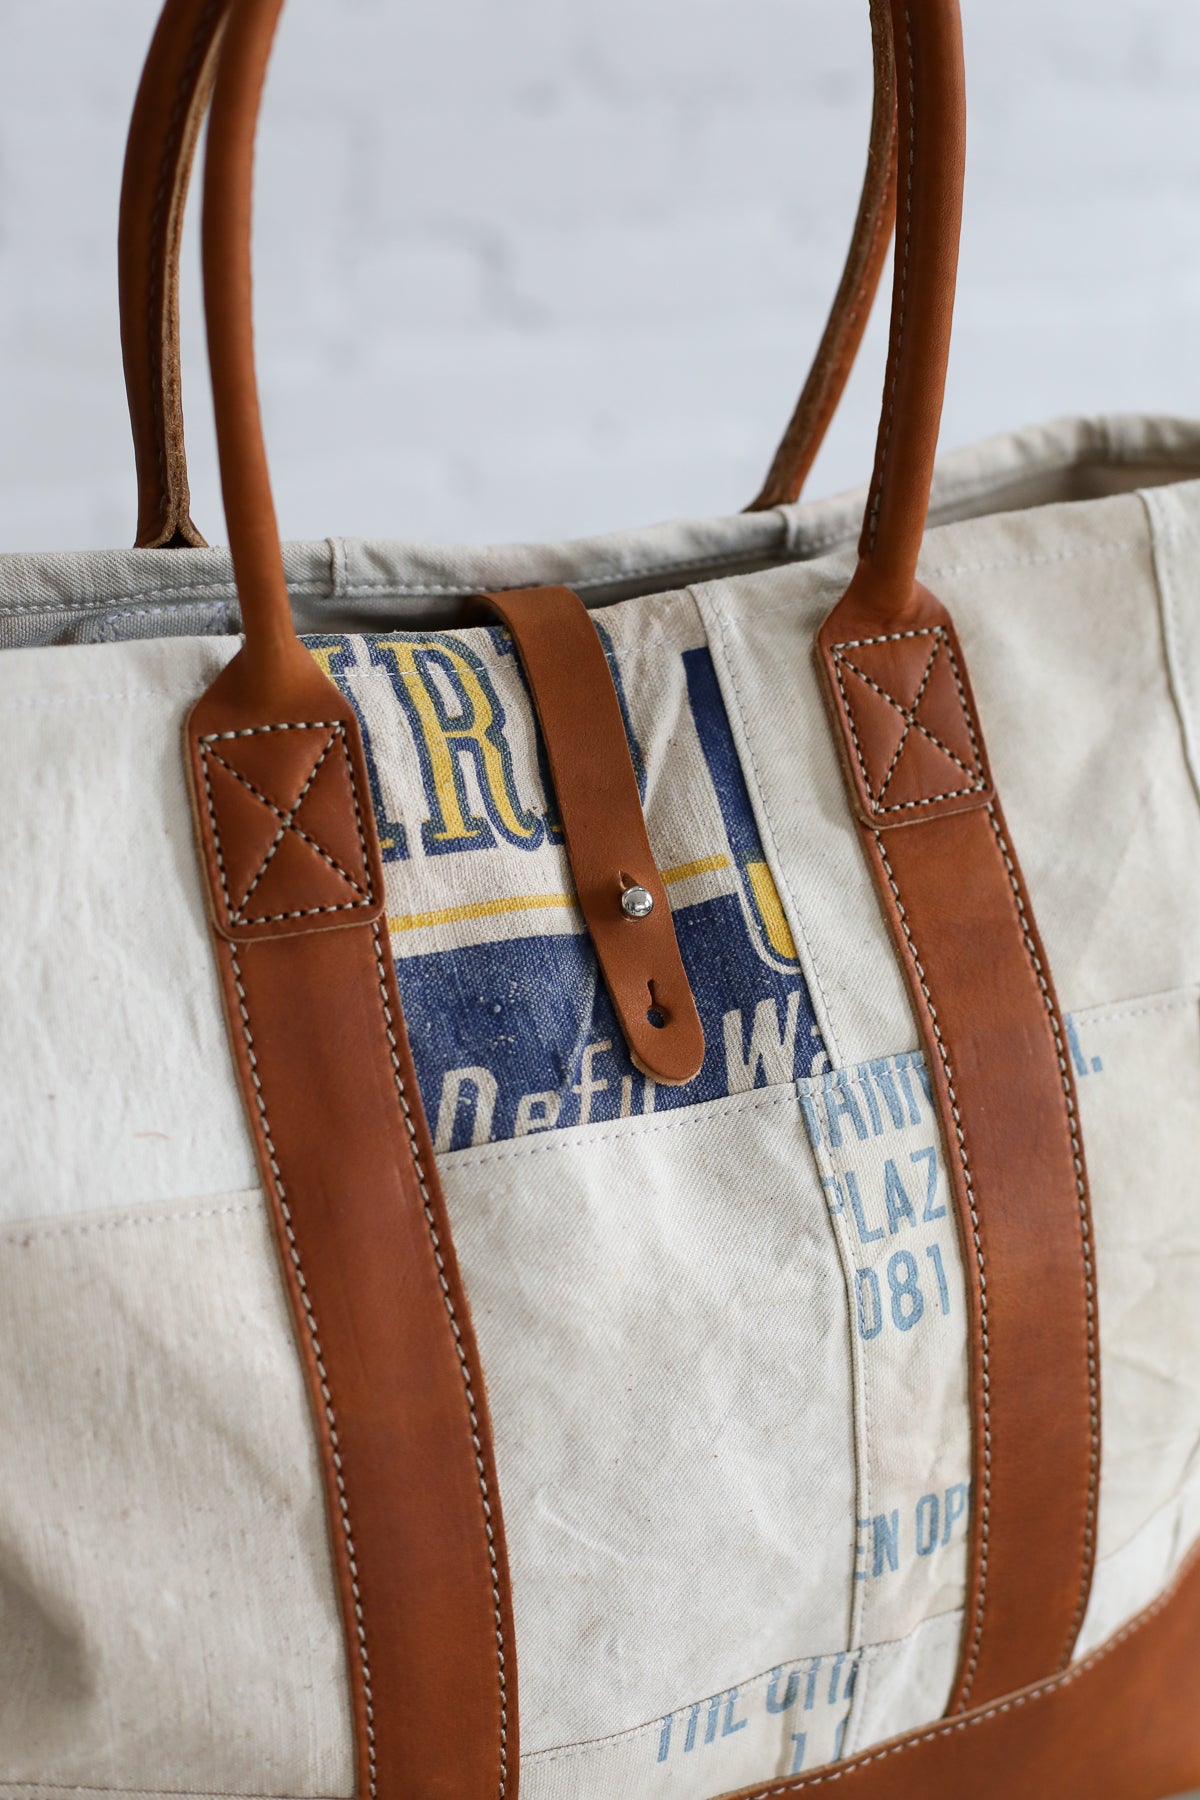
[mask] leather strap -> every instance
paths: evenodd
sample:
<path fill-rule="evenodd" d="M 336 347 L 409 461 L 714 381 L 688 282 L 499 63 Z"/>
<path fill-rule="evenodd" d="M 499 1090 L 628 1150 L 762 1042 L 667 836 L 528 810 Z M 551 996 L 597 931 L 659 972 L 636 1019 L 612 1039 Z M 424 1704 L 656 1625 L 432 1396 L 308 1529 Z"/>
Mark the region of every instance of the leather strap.
<path fill-rule="evenodd" d="M 995 793 L 962 650 L 947 611 L 915 578 L 932 469 L 949 342 L 963 171 L 963 91 L 960 30 L 956 0 L 892 0 L 899 91 L 902 207 L 884 411 L 856 575 L 817 637 L 817 656 L 859 831 L 914 1002 L 947 1147 L 967 1270 L 972 1318 L 973 1501 L 965 1634 L 951 1710 L 1001 1696 L 1067 1667 L 1086 1604 L 1093 1570 L 1100 1435 L 1096 1302 L 1087 1180 L 1065 1030 L 1024 882 Z"/>
<path fill-rule="evenodd" d="M 233 560 L 247 642 L 195 706 L 186 725 L 186 758 L 195 825 L 234 1060 L 254 1138 L 313 1407 L 344 1623 L 353 1711 L 357 1800 L 515 1800 L 519 1757 L 513 1615 L 484 1381 L 407 1043 L 383 915 L 382 871 L 356 714 L 295 638 L 281 564 L 254 384 L 250 294 L 250 205 L 255 119 L 280 0 L 238 0 L 231 13 L 212 103 L 206 164 L 203 263 L 217 434 Z"/>
<path fill-rule="evenodd" d="M 181 393 L 179 349 L 179 255 L 188 182 L 200 125 L 206 110 L 229 0 L 168 0 L 155 30 L 135 99 L 124 162 L 118 235 L 118 270 L 122 350 L 138 487 L 137 547 L 203 546 L 204 540 L 191 519 Z"/>
<path fill-rule="evenodd" d="M 865 174 L 858 211 L 844 270 L 814 362 L 763 486 L 746 511 L 759 511 L 798 500 L 840 400 L 864 335 L 886 259 L 896 212 L 896 88 L 895 63 L 888 0 L 870 0 L 874 74 L 874 95 Z"/>
<path fill-rule="evenodd" d="M 1200 1557 L 1192 1556 L 1168 1591 L 1090 1656 L 1066 1672 L 999 1702 L 929 1727 L 808 1775 L 746 1788 L 725 1800 L 776 1800 L 810 1794 L 822 1800 L 990 1800 L 1158 1800 L 1200 1787 L 1200 1711 L 1196 1697 L 1196 1672 L 1200 1665 Z"/>
<path fill-rule="evenodd" d="M 182 407 L 179 341 L 179 248 L 193 155 L 213 76 L 215 52 L 232 0 L 165 0 L 136 96 L 125 157 L 118 246 L 122 346 L 139 492 L 137 547 L 173 547 L 205 543 L 191 519 Z M 885 261 L 895 210 L 895 81 L 886 0 L 871 0 L 875 93 L 864 183 L 846 264 L 814 363 L 762 489 L 746 511 L 763 510 L 798 498 L 834 414 L 857 353 Z"/>
<path fill-rule="evenodd" d="M 508 627 L 528 680 L 543 737 L 576 891 L 617 1017 L 636 1065 L 657 1082 L 681 1086 L 699 1073 L 706 1049 L 703 1030 L 680 954 L 667 893 L 650 846 L 624 724 L 612 676 L 594 621 L 578 596 L 565 586 L 486 594 L 482 600 Z M 640 887 L 650 896 L 652 911 L 632 917 L 622 908 L 622 894 Z"/>

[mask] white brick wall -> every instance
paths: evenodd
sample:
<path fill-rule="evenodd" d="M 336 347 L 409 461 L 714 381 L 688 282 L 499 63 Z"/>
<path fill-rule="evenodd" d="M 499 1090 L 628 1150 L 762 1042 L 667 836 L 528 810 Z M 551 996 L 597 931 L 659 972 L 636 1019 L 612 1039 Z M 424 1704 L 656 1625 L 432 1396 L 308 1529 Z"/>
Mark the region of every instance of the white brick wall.
<path fill-rule="evenodd" d="M 863 0 L 291 0 L 271 82 L 261 160 L 258 249 L 260 363 L 281 523 L 288 536 L 354 533 L 451 539 L 556 536 L 738 506 L 757 486 L 820 329 L 849 229 L 865 143 L 869 64 Z M 948 445 L 1054 413 L 1120 408 L 1200 412 L 1200 6 L 1186 0 L 965 0 L 971 115 L 969 186 L 956 346 L 943 437 Z M 123 544 L 131 537 L 134 493 L 117 342 L 114 242 L 122 139 L 154 0 L 1 0 L 0 26 L 0 548 Z M 222 537 L 207 401 L 194 238 L 187 247 L 187 393 L 196 517 L 213 539 Z M 880 381 L 882 312 L 814 483 L 823 492 L 863 478 L 869 462 Z"/>

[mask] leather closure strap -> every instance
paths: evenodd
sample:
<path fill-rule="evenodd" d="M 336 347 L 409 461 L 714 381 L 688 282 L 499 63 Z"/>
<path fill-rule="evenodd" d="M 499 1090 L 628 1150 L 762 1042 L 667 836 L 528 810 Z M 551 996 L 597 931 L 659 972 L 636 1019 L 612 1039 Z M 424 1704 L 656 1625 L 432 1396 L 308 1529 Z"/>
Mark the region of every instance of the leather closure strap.
<path fill-rule="evenodd" d="M 650 846 L 624 724 L 613 678 L 593 619 L 577 595 L 565 586 L 485 594 L 481 599 L 508 627 L 528 680 L 543 737 L 577 895 L 617 1017 L 636 1065 L 657 1082 L 680 1086 L 698 1074 L 704 1059 L 704 1033 L 680 955 L 667 893 Z"/>
<path fill-rule="evenodd" d="M 1087 1179 L 1064 1025 L 1023 878 L 994 789 L 962 649 L 945 608 L 914 578 L 927 509 L 950 339 L 964 164 L 963 56 L 956 0 L 890 0 L 899 97 L 900 207 L 889 358 L 874 472 L 852 584 L 817 635 L 817 659 L 862 841 L 913 1000 L 948 1153 L 970 1293 L 973 1492 L 965 1631 L 951 1711 L 993 1699 L 1066 1668 L 1086 1607 L 1094 1563 L 1100 1420 L 1096 1298 Z"/>
<path fill-rule="evenodd" d="M 193 709 L 186 728 L 186 766 L 231 1046 L 258 1157 L 313 1410 L 346 1640 L 359 1800 L 516 1800 L 519 1750 L 514 1633 L 504 1539 L 483 1376 L 410 1056 L 383 915 L 383 874 L 356 714 L 294 636 L 258 415 L 251 326 L 250 209 L 255 121 L 280 0 L 237 0 L 230 14 L 213 97 L 205 172 L 204 279 L 217 434 L 233 561 L 247 641 Z"/>

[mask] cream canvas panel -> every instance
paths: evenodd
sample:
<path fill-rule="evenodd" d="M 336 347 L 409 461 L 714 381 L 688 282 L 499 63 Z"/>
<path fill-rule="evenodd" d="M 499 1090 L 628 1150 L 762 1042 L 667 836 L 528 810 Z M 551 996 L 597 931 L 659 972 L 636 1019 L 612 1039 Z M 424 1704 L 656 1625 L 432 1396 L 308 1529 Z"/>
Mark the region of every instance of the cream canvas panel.
<path fill-rule="evenodd" d="M 1200 974 L 1200 910 L 1187 899 L 1200 890 L 1200 820 L 1166 661 L 1152 546 L 1144 500 L 1130 494 L 939 527 L 927 533 L 920 574 L 953 614 L 964 648 L 992 766 L 1063 1006 L 1068 1010 L 1187 985 Z M 839 1066 L 906 1050 L 916 1038 L 911 1006 L 857 838 L 847 827 L 842 778 L 812 669 L 812 634 L 845 587 L 852 563 L 841 554 L 824 562 L 696 588 L 734 733 L 751 778 L 761 838 L 781 875 L 780 896 L 799 948 L 814 962 L 813 1003 L 832 1061 Z"/>
<path fill-rule="evenodd" d="M 837 1240 L 847 1291 L 855 1398 L 857 1485 L 852 1646 L 903 1638 L 925 1619 L 960 1606 L 965 1589 L 971 1465 L 965 1289 L 954 1201 L 944 1169 L 941 1137 L 923 1058 L 915 1053 L 825 1074 L 818 1082 L 800 1083 L 799 1094 Z"/>
<path fill-rule="evenodd" d="M 189 706 L 234 652 L 230 641 L 191 640 L 8 651 L 0 659 L 0 708 L 7 753 L 0 761 L 0 808 L 7 850 L 0 870 L 0 911 L 8 943 L 30 949 L 0 958 L 0 1067 L 21 1074 L 0 1084 L 0 1140 L 5 1146 L 0 1222 L 257 1187 L 258 1172 L 231 1063 L 196 867 L 181 748 L 182 723 Z"/>
<path fill-rule="evenodd" d="M 808 630 L 845 577 L 838 558 L 699 589 L 709 643 L 685 594 L 611 608 L 601 615 L 659 858 L 676 874 L 669 889 L 711 1047 L 699 1090 L 653 1091 L 629 1074 L 568 904 L 510 906 L 569 887 L 518 669 L 497 631 L 350 636 L 318 647 L 367 721 L 382 834 L 400 826 L 388 878 L 394 950 L 487 1368 L 514 1560 L 527 1746 L 547 1796 L 606 1795 L 627 1791 L 707 1794 L 803 1755 L 809 1768 L 870 1733 L 872 1691 L 912 1723 L 939 1710 L 953 1670 L 944 1612 L 880 1646 L 924 1608 L 952 1607 L 959 1514 L 951 1480 L 863 1509 L 865 1398 L 883 1332 L 856 1344 L 859 1268 L 874 1274 L 890 1321 L 888 1163 L 923 1169 L 866 1061 L 913 1069 L 914 1026 L 845 808 L 808 658 Z M 89 1356 L 64 1333 L 58 1433 L 75 1437 L 78 1479 L 126 1491 L 122 1369 L 183 1389 L 137 1546 L 158 1645 L 198 1630 L 213 1550 L 176 1530 L 197 1428 L 235 1446 L 261 1428 L 234 1380 L 210 1400 L 206 1369 L 159 1351 L 176 1329 L 201 1358 L 208 1320 L 184 1279 L 120 1256 L 121 1231 L 78 1231 L 82 1209 L 213 1211 L 197 1194 L 242 1195 L 255 1181 L 204 935 L 177 741 L 185 707 L 233 652 L 227 640 L 16 651 L 5 657 L 6 812 L 27 834 L 0 870 L 0 901 L 26 940 L 57 947 L 4 996 L 5 1054 L 35 1075 L 4 1130 L 21 1151 L 4 1205 L 20 1239 L 62 1223 L 48 1319 L 76 1289 L 107 1296 Z M 1195 1123 L 1195 807 L 1164 657 L 1143 503 L 1124 496 L 936 531 L 927 549 L 960 623 L 1006 803 L 1055 962 L 1063 1003 L 1098 998 L 1072 1035 L 1096 1202 L 1105 1362 L 1127 1399 L 1105 1423 L 1100 1572 L 1087 1630 L 1108 1630 L 1148 1598 L 1194 1530 L 1192 1385 L 1174 1361 L 1186 1255 L 1170 1268 L 1164 1246 L 1187 1242 Z M 107 1729 L 123 1705 L 121 1621 L 86 1509 L 60 1485 L 39 1518 L 0 1496 L 0 1599 L 53 1645 L 76 1643 L 117 1681 L 99 1705 L 68 1655 L 60 1704 L 72 1784 L 164 1790 L 172 1746 Z M 347 1743 L 342 1675 L 310 1681 L 304 1658 L 340 1671 L 340 1637 L 324 1540 L 299 1550 L 311 1585 L 294 1660 L 218 1671 L 247 1721 L 274 1707 L 293 1745 Z M 254 1364 L 278 1457 L 311 1483 L 315 1454 L 281 1295 L 261 1218 L 257 1240 L 221 1260 L 223 1331 L 275 1298 L 274 1352 Z M 195 1460 L 224 1470 L 212 1528 L 237 1538 L 248 1613 L 276 1620 L 271 1596 L 285 1588 L 250 1456 L 227 1469 L 210 1445 Z M 994 653 L 983 604 L 1012 595 L 1014 634 L 1040 646 L 1073 813 L 1060 814 L 1036 723 L 983 663 Z M 1107 628 L 1037 623 L 1081 584 L 1036 573 L 1076 556 L 1101 524 L 1116 532 L 1102 594 L 1134 636 L 1118 671 Z M 210 1744 L 207 1791 L 301 1793 L 285 1748 L 269 1778 L 245 1774 L 237 1731 Z M 173 1717 L 192 1664 L 183 1644 L 158 1656 L 137 1697 L 147 1717 Z M 656 1663 L 635 1638 L 643 1597 L 628 1572 L 610 1611 L 614 1548 L 670 1603 Z M 811 1110 L 832 1092 L 857 1092 L 868 1139 L 814 1145 Z M 950 1374 L 920 1427 L 949 1472 L 967 1423 Z M 934 1220 L 920 1220 L 922 1307 L 942 1307 L 931 1243 L 941 1248 L 952 1320 L 964 1297 Z M 1123 676 L 1131 743 L 1117 754 L 1086 691 Z M 518 1305 L 575 1361 L 573 1392 L 511 1321 Z M 194 1231 L 246 1225 L 239 1213 L 130 1234 L 160 1258 Z M 580 1587 L 567 1642 L 531 1622 L 553 1615 L 545 1568 Z M 503 1260 L 526 1217 L 544 1220 L 539 1281 Z M 35 1471 L 41 1421 L 10 1394 L 2 1425 Z M 75 1579 L 26 1579 L 55 1520 Z M 994 459 L 1014 496 L 1039 480 L 1028 440 Z M 918 1330 L 896 1328 L 900 1386 L 922 1380 Z M 1109 1305 L 1104 1267 L 1109 1230 L 1131 1234 L 1113 1259 L 1133 1288 Z M 883 1181 L 860 1238 L 847 1171 Z M 592 1331 L 571 1341 L 554 1286 L 591 1305 Z M 1079 862 L 1062 855 L 1113 789 L 1118 830 L 1084 832 Z M 687 1464 L 675 1500 L 648 1502 L 650 1470 Z M 695 1369 L 682 1412 L 662 1415 L 686 1343 Z M 550 1468 L 558 1520 L 548 1565 L 532 1524 L 548 1500 Z M 587 1477 L 602 1481 L 623 1539 L 604 1535 Z M 537 969 L 545 992 L 567 995 L 562 1016 L 534 1011 Z M 988 458 L 976 454 L 960 503 L 976 505 Z M 793 1607 L 765 1603 L 764 1554 Z M 814 1315 L 811 1343 L 787 1304 L 803 1292 Z M 805 1485 L 816 1466 L 834 1497 L 826 1513 Z M 916 1312 L 900 1264 L 893 1267 L 900 1318 Z M 181 1310 L 166 1330 L 154 1308 L 173 1293 Z M 494 1159 L 521 1173 L 500 1199 Z M 570 1407 L 571 1430 L 555 1443 L 554 1407 Z M 57 1780 L 27 1763 L 8 1782 Z M 1002 767 L 991 708 L 1008 722 Z M 8 1274 L 27 1284 L 37 1245 Z M 893 1188 L 898 1237 L 913 1229 Z M 1079 445 L 1063 433 L 1062 480 Z M 598 1470 L 605 1442 L 626 1456 Z M 348 1792 L 348 1763 L 327 1791 Z"/>
<path fill-rule="evenodd" d="M 0 1239 L 0 1782 L 307 1796 L 348 1794 L 351 1787 L 349 1690 L 315 1439 L 262 1195 L 256 1190 L 3 1227 Z"/>
<path fill-rule="evenodd" d="M 918 1214 L 938 1212 L 945 1182 L 939 1159 L 931 1203 L 921 1136 L 930 1119 L 916 1055 L 857 1072 L 852 1086 L 827 1075 L 661 1118 L 643 1116 L 450 1155 L 447 1188 L 489 1374 L 521 1636 L 523 1713 L 535 1795 L 709 1794 L 759 1774 L 808 1767 L 939 1715 L 957 1660 L 957 1600 L 934 1510 L 950 1521 L 952 1553 L 965 1523 L 948 1485 L 866 1528 L 854 1486 L 845 1286 L 833 1234 L 839 1200 L 821 1181 L 835 1131 L 843 1132 L 842 1193 L 851 1169 L 884 1171 L 876 1188 L 863 1175 L 855 1256 L 889 1225 L 887 1163 L 905 1152 L 926 1186 Z M 3 1777 L 157 1789 L 262 1791 L 262 1718 L 280 1721 L 276 1793 L 347 1792 L 348 1774 L 325 1789 L 312 1778 L 346 1742 L 340 1640 L 307 1415 L 259 1198 L 235 1194 L 184 1206 L 10 1228 L 2 1246 L 6 1458 L 0 1591 L 23 1598 L 17 1629 L 0 1635 L 45 1698 L 33 1765 L 2 1767 Z M 1102 1293 L 1117 1348 L 1104 1347 L 1110 1394 L 1131 1381 L 1129 1421 L 1112 1414 L 1109 1457 L 1132 1430 L 1130 1470 L 1153 1442 L 1155 1479 L 1170 1496 L 1098 1569 L 1084 1649 L 1158 1593 L 1200 1530 L 1195 1346 L 1176 1327 L 1189 1296 L 1191 1109 L 1167 1110 L 1168 1129 L 1146 1130 L 1145 1093 L 1200 1092 L 1197 996 L 1192 992 L 1104 1010 L 1071 1022 L 1086 1128 L 1101 1150 L 1095 1182 Z M 928 1406 L 910 1425 L 911 1462 L 926 1466 L 933 1431 L 961 1454 L 964 1412 Z M 905 1613 L 931 1616 L 901 1638 L 850 1626 L 860 1573 L 878 1596 L 864 1616 L 882 1625 L 891 1588 Z M 147 1711 L 179 1721 L 169 1748 L 146 1745 L 132 1723 Z M 679 1286 L 692 1230 L 718 1251 Z M 677 1284 L 665 1314 L 645 1272 L 666 1266 Z M 288 1495 L 302 1496 L 299 1543 L 287 1544 Z M 920 1241 L 895 1189 L 896 1235 Z M 30 1689 L 6 1678 L 0 1700 L 21 1709 Z M 919 1276 L 935 1323 L 936 1266 Z M 1145 1425 L 1155 1385 L 1173 1397 Z M 1113 1304 L 1136 1289 L 1135 1323 Z M 77 1297 L 64 1330 L 61 1294 Z"/>

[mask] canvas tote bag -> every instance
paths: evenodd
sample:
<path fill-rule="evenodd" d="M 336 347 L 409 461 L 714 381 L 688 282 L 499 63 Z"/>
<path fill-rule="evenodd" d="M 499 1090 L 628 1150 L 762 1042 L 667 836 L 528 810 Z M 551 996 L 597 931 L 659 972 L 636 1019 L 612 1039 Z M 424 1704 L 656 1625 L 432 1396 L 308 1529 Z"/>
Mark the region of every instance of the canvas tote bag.
<path fill-rule="evenodd" d="M 249 225 L 254 118 L 280 0 L 169 0 L 135 110 L 121 214 L 122 318 L 141 498 L 135 551 L 0 560 L 4 1162 L 0 1279 L 0 1798 L 198 1795 L 415 1800 L 758 1800 L 825 1790 L 856 1799 L 1167 1796 L 1200 1781 L 1200 811 L 1200 425 L 1143 418 L 1059 423 L 933 461 L 950 329 L 963 163 L 962 61 L 954 0 L 876 0 L 876 106 L 860 220 L 822 350 L 762 496 L 746 513 L 561 546 L 471 550 L 333 540 L 279 547 L 259 426 L 250 331 Z M 215 69 L 203 198 L 206 311 L 230 552 L 206 548 L 189 516 L 178 384 L 175 269 L 190 155 Z M 816 506 L 796 499 L 860 336 L 896 210 L 891 340 L 874 474 L 867 492 Z"/>

